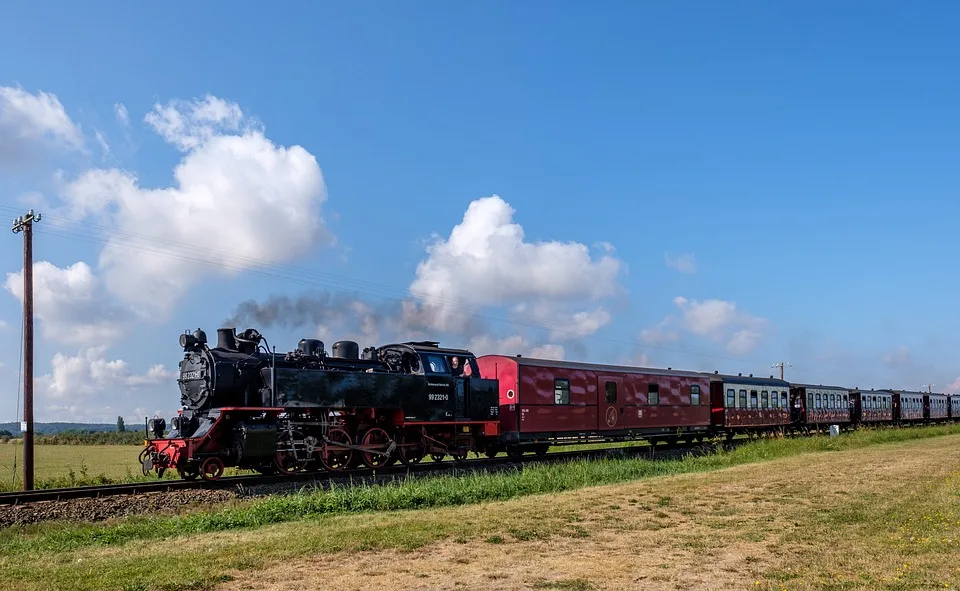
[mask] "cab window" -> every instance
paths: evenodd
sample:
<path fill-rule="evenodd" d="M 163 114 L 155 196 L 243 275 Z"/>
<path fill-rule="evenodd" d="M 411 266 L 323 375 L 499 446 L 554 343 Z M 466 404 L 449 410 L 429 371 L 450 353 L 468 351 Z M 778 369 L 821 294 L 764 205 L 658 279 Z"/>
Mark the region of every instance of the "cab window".
<path fill-rule="evenodd" d="M 426 373 L 441 374 L 448 374 L 451 373 L 444 356 L 437 354 L 423 354 L 422 356 L 424 369 Z"/>

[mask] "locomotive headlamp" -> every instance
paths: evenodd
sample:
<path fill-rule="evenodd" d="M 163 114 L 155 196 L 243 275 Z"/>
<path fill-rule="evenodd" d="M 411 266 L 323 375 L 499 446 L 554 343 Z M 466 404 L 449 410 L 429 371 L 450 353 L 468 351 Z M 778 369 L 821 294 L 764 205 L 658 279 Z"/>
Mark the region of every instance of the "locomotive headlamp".
<path fill-rule="evenodd" d="M 166 428 L 166 424 L 165 419 L 161 418 L 155 418 L 149 420 L 148 425 L 149 430 L 152 431 L 155 438 L 158 439 L 162 438 L 164 432 Z"/>
<path fill-rule="evenodd" d="M 179 343 L 181 347 L 185 350 L 195 347 L 198 343 L 197 337 L 190 334 L 184 333 L 179 336 Z"/>

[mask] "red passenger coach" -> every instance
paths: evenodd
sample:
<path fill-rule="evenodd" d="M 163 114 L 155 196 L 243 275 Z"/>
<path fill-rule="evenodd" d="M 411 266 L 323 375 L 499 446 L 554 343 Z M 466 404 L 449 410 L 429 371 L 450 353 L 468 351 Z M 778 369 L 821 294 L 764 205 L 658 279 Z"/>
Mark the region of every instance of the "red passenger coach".
<path fill-rule="evenodd" d="M 893 392 L 884 390 L 863 390 L 855 389 L 850 392 L 853 403 L 853 417 L 854 423 L 863 424 L 874 424 L 890 422 L 893 420 Z"/>
<path fill-rule="evenodd" d="M 832 386 L 792 384 L 791 393 L 795 423 L 799 423 L 802 428 L 820 428 L 827 425 L 837 425 L 844 426 L 852 422 L 852 408 L 850 392 L 847 388 Z"/>
<path fill-rule="evenodd" d="M 571 444 L 632 439 L 646 439 L 652 442 L 683 439 L 690 441 L 707 437 L 710 427 L 709 376 L 701 373 L 526 358 L 519 356 L 486 355 L 476 359 L 482 375 L 499 379 L 501 434 L 509 452 L 544 451 L 552 444 Z"/>
<path fill-rule="evenodd" d="M 892 391 L 893 395 L 893 400 L 894 420 L 902 422 L 918 422 L 924 420 L 924 393 L 917 391 L 909 391 L 901 390 L 899 391 Z"/>
<path fill-rule="evenodd" d="M 713 424 L 715 428 L 723 430 L 729 439 L 739 433 L 747 433 L 756 434 L 766 432 L 781 431 L 791 425 L 791 415 L 789 401 L 789 382 L 771 377 L 767 378 L 737 375 L 713 374 L 711 381 L 711 394 L 713 410 Z"/>
<path fill-rule="evenodd" d="M 944 394 L 929 393 L 924 395 L 924 418 L 930 420 L 945 420 L 949 418 L 948 407 L 948 396 Z"/>

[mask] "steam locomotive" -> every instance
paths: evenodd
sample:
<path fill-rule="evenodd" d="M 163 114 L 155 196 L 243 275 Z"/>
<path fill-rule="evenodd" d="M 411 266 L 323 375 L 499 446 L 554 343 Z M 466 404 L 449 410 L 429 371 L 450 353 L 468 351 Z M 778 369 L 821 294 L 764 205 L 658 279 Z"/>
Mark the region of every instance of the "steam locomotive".
<path fill-rule="evenodd" d="M 323 469 L 336 472 L 361 465 L 375 468 L 400 462 L 412 466 L 429 454 L 437 461 L 447 455 L 462 462 L 471 450 L 495 456 L 499 432 L 499 397 L 497 380 L 481 378 L 475 356 L 467 350 L 442 348 L 435 342 L 409 342 L 366 348 L 361 352 L 356 341 L 337 341 L 328 354 L 321 339 L 300 339 L 296 350 L 277 354 L 256 329 L 219 328 L 217 346 L 210 348 L 204 330 L 181 334 L 178 341 L 184 352 L 180 367 L 181 410 L 171 419 L 169 435 L 165 419 L 155 418 L 147 421 L 147 438 L 140 459 L 144 475 L 175 468 L 183 479 L 218 479 L 227 467 L 253 469 L 262 473 L 287 473 Z"/>

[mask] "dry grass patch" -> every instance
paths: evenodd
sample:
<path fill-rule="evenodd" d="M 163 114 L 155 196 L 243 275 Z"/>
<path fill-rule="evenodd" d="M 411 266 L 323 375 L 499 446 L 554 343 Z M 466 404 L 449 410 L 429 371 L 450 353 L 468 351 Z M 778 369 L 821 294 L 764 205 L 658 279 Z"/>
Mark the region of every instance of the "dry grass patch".
<path fill-rule="evenodd" d="M 448 537 L 418 549 L 338 553 L 299 559 L 249 575 L 233 572 L 234 580 L 217 587 L 223 590 L 305 588 L 367 589 L 372 584 L 381 589 L 725 589 L 949 589 L 958 586 L 957 540 L 960 536 L 960 438 L 941 439 L 831 454 L 806 455 L 760 465 L 743 466 L 709 474 L 685 475 L 649 482 L 613 486 L 431 513 L 426 521 L 462 524 L 461 544 Z"/>

